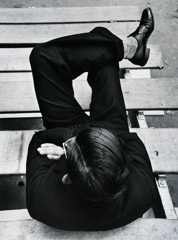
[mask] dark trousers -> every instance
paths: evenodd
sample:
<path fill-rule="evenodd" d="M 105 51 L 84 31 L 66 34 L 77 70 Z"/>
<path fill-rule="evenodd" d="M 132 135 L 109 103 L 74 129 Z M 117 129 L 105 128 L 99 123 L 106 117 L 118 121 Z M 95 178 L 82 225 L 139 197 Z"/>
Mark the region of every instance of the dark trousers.
<path fill-rule="evenodd" d="M 88 123 L 92 126 L 103 127 L 128 131 L 128 127 L 125 106 L 119 78 L 119 66 L 118 62 L 122 60 L 124 53 L 122 40 L 115 36 L 108 30 L 106 28 L 98 27 L 88 33 L 78 34 L 52 40 L 48 42 L 37 45 L 31 52 L 30 59 L 33 75 L 36 94 L 45 128 L 66 127 L 73 125 L 78 125 Z M 90 108 L 90 117 L 86 115 L 84 111 L 74 97 L 74 93 L 71 81 L 84 72 L 88 72 L 88 76 L 87 80 L 92 89 L 92 92 Z"/>

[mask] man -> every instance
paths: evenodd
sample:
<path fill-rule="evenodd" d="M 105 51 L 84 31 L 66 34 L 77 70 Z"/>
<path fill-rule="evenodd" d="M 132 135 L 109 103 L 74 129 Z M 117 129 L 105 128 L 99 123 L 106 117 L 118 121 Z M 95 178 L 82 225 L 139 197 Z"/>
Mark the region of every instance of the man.
<path fill-rule="evenodd" d="M 29 146 L 27 161 L 27 207 L 32 217 L 55 228 L 70 230 L 106 230 L 116 228 L 129 223 L 139 217 L 152 206 L 155 200 L 156 190 L 150 162 L 147 152 L 142 142 L 135 133 L 130 133 L 128 127 L 125 106 L 120 84 L 118 62 L 125 58 L 138 65 L 145 65 L 149 56 L 149 51 L 147 47 L 147 41 L 154 28 L 152 9 L 148 8 L 143 11 L 139 27 L 123 41 L 106 29 L 99 27 L 87 33 L 69 36 L 53 40 L 39 45 L 34 48 L 30 57 L 36 94 L 46 130 L 35 133 Z M 90 116 L 87 116 L 74 97 L 72 80 L 84 72 L 88 72 L 87 80 L 92 89 L 92 95 L 90 107 Z"/>

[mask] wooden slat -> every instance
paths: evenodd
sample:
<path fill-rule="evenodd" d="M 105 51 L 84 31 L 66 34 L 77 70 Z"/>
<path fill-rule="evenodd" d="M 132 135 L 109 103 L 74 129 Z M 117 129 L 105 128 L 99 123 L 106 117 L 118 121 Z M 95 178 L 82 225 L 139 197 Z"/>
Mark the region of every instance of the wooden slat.
<path fill-rule="evenodd" d="M 17 173 L 25 173 L 26 171 L 26 160 L 28 145 L 34 132 L 35 131 L 1 131 L 0 134 L 0 167 L 0 174 Z"/>
<path fill-rule="evenodd" d="M 158 178 L 159 179 L 156 179 L 157 186 L 160 197 L 164 211 L 166 218 L 166 219 L 170 219 L 177 220 L 178 219 L 175 211 L 171 196 L 169 190 L 168 183 L 167 185 L 166 176 L 164 175 L 160 175 L 159 173 Z"/>
<path fill-rule="evenodd" d="M 178 128 L 168 128 L 164 129 L 131 129 L 131 131 L 133 131 L 137 132 L 137 133 L 144 143 L 146 147 L 149 154 L 153 169 L 154 173 L 178 173 L 178 166 L 177 162 L 178 158 Z"/>
<path fill-rule="evenodd" d="M 126 106 L 127 110 L 134 109 L 146 110 L 147 109 L 178 109 L 178 78 L 159 78 L 161 79 L 156 78 L 148 79 L 144 78 L 140 79 L 121 79 L 121 84 L 124 96 Z M 79 80 L 74 81 L 74 90 L 76 94 L 76 97 L 80 104 L 84 103 L 83 107 L 87 109 L 89 105 L 90 101 L 90 94 L 91 90 L 88 86 L 87 82 L 80 78 Z M 80 89 L 82 89 L 83 94 L 82 95 Z M 86 93 L 85 91 L 86 88 Z"/>
<path fill-rule="evenodd" d="M 0 81 L 0 87 L 1 85 L 0 94 L 0 100 L 1 98 L 0 104 L 0 108 L 1 112 L 27 112 L 31 111 L 35 112 L 40 110 L 39 109 L 35 94 L 34 86 L 32 81 L 24 81 L 18 80 L 20 81 Z M 29 73 L 24 75 L 28 77 L 26 78 L 32 78 L 31 73 Z"/>
<path fill-rule="evenodd" d="M 16 119 L 31 118 L 41 118 L 42 116 L 40 112 L 27 112 L 23 113 L 0 113 L 0 119 Z"/>
<path fill-rule="evenodd" d="M 31 52 L 32 48 L 0 48 L 0 72 L 13 71 L 31 71 L 31 69 L 29 61 L 29 56 Z M 159 47 L 155 45 L 150 45 L 151 51 L 150 57 L 148 63 L 142 68 L 163 68 L 162 55 Z M 124 60 L 120 62 L 120 68 L 140 69 L 142 67 L 133 64 L 129 61 L 128 60 Z"/>
<path fill-rule="evenodd" d="M 83 7 L 61 8 L 32 8 L 14 9 L 6 8 L 0 9 L 0 23 L 49 23 L 80 22 L 111 21 L 136 21 L 140 20 L 140 12 L 138 6 L 100 6 L 98 7 Z"/>
<path fill-rule="evenodd" d="M 5 221 L 13 221 L 26 220 L 31 219 L 31 218 L 27 210 L 28 209 L 18 209 L 16 210 L 4 210 L 2 211 L 1 209 L 0 214 L 0 222 Z"/>
<path fill-rule="evenodd" d="M 176 78 L 169 79 L 165 78 L 160 79 L 121 79 L 121 83 L 127 109 L 138 109 L 142 110 L 149 109 L 178 109 L 178 79 Z M 0 113 L 7 112 L 34 112 L 39 111 L 32 80 L 32 73 L 1 73 L 0 76 L 0 94 Z M 74 87 L 75 95 L 78 101 L 82 106 L 85 110 L 89 109 L 90 100 L 91 96 L 91 90 L 86 80 L 86 74 L 85 74 L 75 81 L 74 79 Z"/>
<path fill-rule="evenodd" d="M 178 156 L 178 129 L 171 129 L 132 129 L 130 130 L 138 133 L 138 134 L 145 144 L 149 154 L 152 164 L 154 172 L 165 173 L 178 173 L 178 166 L 177 162 Z M 0 174 L 22 174 L 26 172 L 25 167 L 26 159 L 28 144 L 34 132 L 35 131 L 2 131 L 0 135 Z"/>
<path fill-rule="evenodd" d="M 13 239 L 14 240 L 22 239 L 29 240 L 34 239 L 43 240 L 47 239 L 56 240 L 58 239 L 63 240 L 71 240 L 75 239 L 90 240 L 99 239 L 116 240 L 120 239 L 121 240 L 136 240 L 134 239 L 141 240 L 156 240 L 161 239 L 168 240 L 177 240 L 178 236 L 178 221 L 173 220 L 157 219 L 137 219 L 137 220 L 123 227 L 116 229 L 108 231 L 90 232 L 79 232 L 63 231 L 52 228 L 34 220 L 11 221 L 5 222 L 0 222 L 0 230 L 1 240 Z"/>
<path fill-rule="evenodd" d="M 15 24 L 7 25 L 0 25 L 0 33 L 1 31 L 0 40 L 0 44 L 35 44 L 48 41 L 57 38 L 69 35 L 81 33 L 90 31 L 96 27 L 100 26 L 108 28 L 111 31 L 116 35 L 122 38 L 122 36 L 126 36 L 130 33 L 134 31 L 138 25 L 138 23 L 134 22 L 121 22 L 117 23 L 113 22 L 114 23 L 91 23 L 83 24 L 85 23 L 75 24 L 46 24 L 36 25 L 32 24 L 26 25 L 13 25 Z"/>

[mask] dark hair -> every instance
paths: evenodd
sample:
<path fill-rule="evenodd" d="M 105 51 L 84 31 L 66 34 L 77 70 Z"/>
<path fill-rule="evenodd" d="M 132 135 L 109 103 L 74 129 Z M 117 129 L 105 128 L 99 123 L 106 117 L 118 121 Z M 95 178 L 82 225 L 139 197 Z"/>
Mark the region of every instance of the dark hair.
<path fill-rule="evenodd" d="M 76 137 L 75 143 L 71 146 L 69 152 L 67 152 L 67 163 L 68 173 L 73 185 L 77 191 L 85 198 L 91 200 L 97 201 L 102 199 L 106 199 L 112 197 L 116 197 L 123 193 L 127 189 L 127 184 L 126 184 L 129 172 L 126 166 L 125 159 L 123 153 L 123 143 L 115 136 L 109 131 L 105 129 L 99 128 L 87 128 L 89 129 L 82 130 Z"/>

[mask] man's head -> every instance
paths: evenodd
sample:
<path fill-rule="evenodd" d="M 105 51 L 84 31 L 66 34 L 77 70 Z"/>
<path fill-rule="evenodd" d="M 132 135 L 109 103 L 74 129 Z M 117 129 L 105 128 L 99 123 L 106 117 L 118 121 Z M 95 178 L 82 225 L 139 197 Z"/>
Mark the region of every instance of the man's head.
<path fill-rule="evenodd" d="M 89 128 L 80 132 L 76 137 L 71 139 L 65 143 L 66 148 L 67 162 L 68 175 L 73 185 L 78 192 L 86 199 L 95 201 L 112 197 L 120 195 L 124 190 L 125 192 L 127 186 L 126 183 L 128 175 L 128 171 L 123 153 L 123 143 L 115 136 L 109 131 L 104 129 L 98 128 Z"/>

